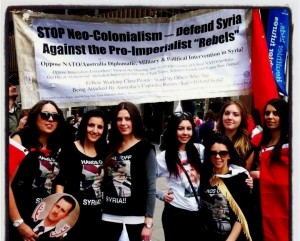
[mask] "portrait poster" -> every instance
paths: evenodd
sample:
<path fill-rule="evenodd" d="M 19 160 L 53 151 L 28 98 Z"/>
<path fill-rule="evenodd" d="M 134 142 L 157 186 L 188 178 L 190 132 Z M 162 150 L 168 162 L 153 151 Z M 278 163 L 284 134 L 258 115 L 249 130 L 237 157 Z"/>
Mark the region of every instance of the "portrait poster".
<path fill-rule="evenodd" d="M 49 196 L 43 199 L 36 207 L 32 214 L 32 221 L 31 227 L 35 233 L 42 237 L 43 234 L 43 240 L 57 240 L 53 238 L 59 238 L 61 239 L 67 235 L 67 234 L 76 223 L 80 214 L 80 208 L 78 203 L 76 199 L 71 195 L 64 193 L 57 193 Z"/>

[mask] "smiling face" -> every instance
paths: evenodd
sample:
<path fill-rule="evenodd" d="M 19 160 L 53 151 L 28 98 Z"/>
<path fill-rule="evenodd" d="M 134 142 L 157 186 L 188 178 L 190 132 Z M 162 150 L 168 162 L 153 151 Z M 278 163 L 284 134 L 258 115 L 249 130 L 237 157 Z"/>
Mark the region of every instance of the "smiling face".
<path fill-rule="evenodd" d="M 88 122 L 87 124 L 86 139 L 87 140 L 91 142 L 95 142 L 100 139 L 103 133 L 104 129 L 104 122 L 102 118 L 100 117 L 91 117 Z"/>
<path fill-rule="evenodd" d="M 178 126 L 177 131 L 177 138 L 180 147 L 185 147 L 186 143 L 191 139 L 193 132 L 193 128 L 191 122 L 188 120 L 182 120 Z"/>
<path fill-rule="evenodd" d="M 210 153 L 210 158 L 214 168 L 215 172 L 219 174 L 224 174 L 228 172 L 228 160 L 230 159 L 230 155 L 228 154 L 228 150 L 226 146 L 226 145 L 219 143 L 215 143 L 211 146 Z M 227 151 L 227 155 L 226 153 Z"/>
<path fill-rule="evenodd" d="M 236 131 L 240 125 L 241 123 L 242 118 L 241 116 L 241 112 L 237 105 L 233 104 L 229 105 L 228 105 L 223 114 L 222 119 L 224 127 L 226 131 Z"/>
<path fill-rule="evenodd" d="M 47 120 L 42 119 L 41 115 L 39 114 L 37 117 L 36 124 L 37 122 L 38 131 L 42 134 L 49 134 L 53 133 L 56 129 L 58 125 L 58 121 L 56 120 L 52 120 L 54 119 L 50 116 L 48 120 L 46 119 Z M 52 104 L 48 103 L 42 107 L 41 112 L 46 112 L 54 114 L 58 114 L 57 109 Z"/>
<path fill-rule="evenodd" d="M 130 115 L 128 111 L 124 109 L 123 109 L 119 111 L 117 117 L 117 126 L 120 133 L 124 136 L 129 135 L 133 135 L 132 122 Z"/>
<path fill-rule="evenodd" d="M 277 111 L 274 106 L 270 105 L 267 105 L 266 110 L 265 108 L 264 119 L 265 123 L 268 128 L 274 130 L 279 128 L 280 126 L 280 118 Z"/>

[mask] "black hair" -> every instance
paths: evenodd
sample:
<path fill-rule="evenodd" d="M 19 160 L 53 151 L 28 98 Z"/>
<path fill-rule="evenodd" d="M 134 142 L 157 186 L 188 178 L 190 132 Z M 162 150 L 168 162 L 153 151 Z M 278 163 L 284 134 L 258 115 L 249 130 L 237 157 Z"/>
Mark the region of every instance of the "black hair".
<path fill-rule="evenodd" d="M 97 153 L 99 154 L 100 152 L 103 153 L 106 151 L 107 142 L 106 140 L 108 127 L 107 124 L 107 120 L 106 120 L 104 112 L 100 109 L 96 109 L 88 111 L 82 116 L 82 118 L 81 122 L 78 128 L 77 137 L 77 138 L 82 146 L 84 145 L 84 141 L 86 137 L 87 131 L 87 126 L 90 119 L 90 118 L 94 117 L 98 117 L 102 119 L 104 123 L 104 127 L 103 132 L 100 138 L 95 143 L 95 148 Z"/>
<path fill-rule="evenodd" d="M 228 164 L 234 164 L 239 166 L 243 166 L 243 161 L 238 153 L 235 148 L 234 145 L 230 139 L 226 135 L 218 133 L 214 133 L 211 138 L 209 142 L 205 148 L 204 155 L 204 162 L 203 166 L 205 170 L 204 173 L 210 176 L 212 174 L 213 170 L 213 165 L 211 161 L 210 153 L 212 146 L 216 143 L 222 144 L 225 145 L 228 150 L 230 158 L 228 161 Z"/>
<path fill-rule="evenodd" d="M 201 159 L 200 161 L 199 153 L 197 149 L 194 144 L 195 129 L 195 125 L 193 120 L 193 116 L 189 113 L 183 112 L 176 112 L 170 117 L 165 134 L 163 147 L 165 150 L 165 156 L 167 167 L 171 177 L 172 174 L 176 177 L 179 176 L 178 167 L 177 165 L 180 163 L 179 152 L 178 154 L 179 146 L 177 134 L 177 130 L 180 123 L 184 120 L 186 120 L 190 122 L 192 126 L 192 136 L 186 144 L 186 150 L 188 161 L 193 168 L 195 168 L 198 173 L 200 173 Z"/>
<path fill-rule="evenodd" d="M 114 147 L 118 147 L 121 143 L 123 141 L 123 137 L 120 132 L 117 126 L 117 118 L 119 111 L 123 110 L 127 110 L 130 116 L 130 118 L 132 122 L 132 127 L 133 135 L 138 139 L 142 139 L 144 136 L 144 129 L 143 122 L 141 116 L 141 115 L 138 109 L 133 103 L 129 102 L 120 102 L 115 108 L 112 116 L 111 127 L 109 134 L 109 141 L 110 145 Z"/>
<path fill-rule="evenodd" d="M 8 83 L 14 85 L 18 85 L 19 83 L 19 79 L 17 75 L 13 74 L 9 76 L 8 79 Z"/>
<path fill-rule="evenodd" d="M 66 124 L 67 122 L 69 125 L 71 120 L 75 120 L 75 117 L 73 116 L 68 116 L 66 120 Z"/>
<path fill-rule="evenodd" d="M 283 99 L 277 98 L 269 100 L 265 106 L 264 110 L 264 114 L 268 105 L 269 105 L 273 106 L 276 110 L 278 114 L 280 123 L 279 122 L 280 133 L 280 137 L 273 150 L 272 154 L 271 161 L 279 161 L 281 156 L 280 154 L 282 147 L 282 145 L 288 142 L 289 134 L 289 108 L 288 103 Z M 265 123 L 264 122 L 262 138 L 260 145 L 264 146 L 268 144 L 272 137 L 270 129 L 267 127 Z"/>
<path fill-rule="evenodd" d="M 26 148 L 35 148 L 39 149 L 43 147 L 39 140 L 40 135 L 37 124 L 37 118 L 45 104 L 49 104 L 53 105 L 57 111 L 59 115 L 57 126 L 53 133 L 50 134 L 47 143 L 47 149 L 51 150 L 52 152 L 56 153 L 64 142 L 64 119 L 62 110 L 56 105 L 56 103 L 50 100 L 42 100 L 37 103 L 29 110 L 28 114 L 28 118 L 24 127 L 20 132 L 24 137 L 26 144 L 22 143 Z M 18 135 L 18 132 L 14 133 Z"/>
<path fill-rule="evenodd" d="M 116 153 L 118 148 L 121 144 L 123 140 L 123 137 L 118 128 L 117 123 L 117 119 L 119 111 L 123 110 L 127 110 L 130 116 L 130 117 L 132 124 L 132 131 L 135 138 L 140 139 L 144 138 L 144 127 L 141 115 L 138 109 L 133 103 L 129 102 L 120 102 L 115 108 L 112 115 L 111 126 L 108 137 L 109 143 L 109 149 L 108 153 L 109 153 L 105 159 L 105 165 L 107 165 L 111 159 Z"/>

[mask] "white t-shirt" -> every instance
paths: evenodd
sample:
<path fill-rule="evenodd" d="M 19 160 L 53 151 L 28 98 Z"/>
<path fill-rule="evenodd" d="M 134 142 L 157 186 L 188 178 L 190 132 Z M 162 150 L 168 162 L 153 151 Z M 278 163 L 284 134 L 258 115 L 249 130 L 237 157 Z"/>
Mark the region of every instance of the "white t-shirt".
<path fill-rule="evenodd" d="M 166 177 L 167 184 L 170 190 L 172 190 L 174 199 L 169 203 L 175 207 L 191 211 L 198 211 L 198 205 L 195 198 L 185 173 L 181 169 L 180 176 L 176 178 L 172 175 L 170 178 L 169 173 L 168 171 L 165 159 L 165 150 L 157 155 L 157 177 Z M 195 189 L 199 188 L 200 182 L 200 174 L 190 168 L 192 167 L 187 162 L 187 153 L 184 151 L 180 151 L 179 154 L 180 159 L 183 166 L 187 171 L 190 175 L 190 180 L 191 178 L 192 183 L 195 183 Z M 198 149 L 201 160 L 203 160 L 203 154 L 204 148 L 202 144 L 197 144 L 197 149 Z"/>

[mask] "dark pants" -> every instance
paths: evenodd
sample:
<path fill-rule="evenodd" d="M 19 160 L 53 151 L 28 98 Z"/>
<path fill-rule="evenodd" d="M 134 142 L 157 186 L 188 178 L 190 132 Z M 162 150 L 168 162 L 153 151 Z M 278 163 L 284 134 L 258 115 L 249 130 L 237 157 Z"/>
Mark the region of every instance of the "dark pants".
<path fill-rule="evenodd" d="M 121 223 L 117 223 L 102 221 L 102 231 L 99 235 L 99 239 L 101 240 L 108 241 L 118 241 L 121 235 L 123 228 L 123 224 Z M 141 241 L 141 234 L 144 224 L 138 224 L 132 225 L 126 224 L 126 227 L 128 235 L 130 241 Z"/>
<path fill-rule="evenodd" d="M 205 240 L 203 236 L 201 223 L 200 219 L 200 215 L 198 211 L 189 211 L 182 209 L 177 208 L 167 203 L 162 214 L 162 221 L 164 232 L 165 237 L 165 241 L 174 241 L 201 240 Z"/>

